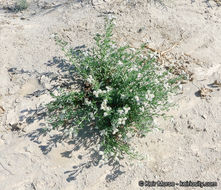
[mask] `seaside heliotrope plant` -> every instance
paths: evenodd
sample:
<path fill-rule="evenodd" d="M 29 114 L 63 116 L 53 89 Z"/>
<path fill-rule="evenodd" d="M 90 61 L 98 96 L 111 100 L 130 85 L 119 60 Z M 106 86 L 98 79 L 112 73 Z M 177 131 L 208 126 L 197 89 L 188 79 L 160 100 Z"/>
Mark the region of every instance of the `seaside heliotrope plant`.
<path fill-rule="evenodd" d="M 81 91 L 67 91 L 57 96 L 53 95 L 54 100 L 48 104 L 48 109 L 53 129 L 61 128 L 74 139 L 77 135 L 78 131 L 86 126 L 90 126 L 100 137 L 100 155 L 104 155 L 108 158 L 116 158 L 121 157 L 125 154 L 135 157 L 136 155 L 130 147 L 130 140 L 134 135 L 143 136 L 154 127 L 153 122 L 154 118 L 165 115 L 163 111 L 168 109 L 170 105 L 168 98 L 171 93 L 176 89 L 179 78 L 176 77 L 157 63 L 156 64 L 154 55 L 150 53 L 145 55 L 142 50 L 136 50 L 128 46 L 118 47 L 116 43 L 111 39 L 114 25 L 112 19 L 106 19 L 105 34 L 97 34 L 95 38 L 96 43 L 96 47 L 83 51 L 66 48 L 66 43 L 56 37 L 56 40 L 62 47 L 67 57 L 73 65 L 83 83 Z"/>

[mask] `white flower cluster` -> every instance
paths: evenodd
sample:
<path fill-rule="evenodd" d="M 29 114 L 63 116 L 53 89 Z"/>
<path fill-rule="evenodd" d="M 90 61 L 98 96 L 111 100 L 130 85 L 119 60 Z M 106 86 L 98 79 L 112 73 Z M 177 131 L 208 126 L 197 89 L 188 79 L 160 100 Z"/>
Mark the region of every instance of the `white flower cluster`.
<path fill-rule="evenodd" d="M 108 93 L 109 92 L 113 90 L 111 87 L 107 86 L 106 88 Z"/>
<path fill-rule="evenodd" d="M 150 105 L 146 102 L 143 102 L 144 107 L 148 107 Z"/>
<path fill-rule="evenodd" d="M 119 109 L 118 112 L 120 115 L 126 114 L 125 115 L 130 111 L 128 110 L 132 109 L 130 107 L 126 107 L 126 105 L 123 109 Z"/>
<path fill-rule="evenodd" d="M 169 88 L 169 84 L 168 83 L 164 83 L 164 88 L 167 89 Z"/>
<path fill-rule="evenodd" d="M 93 95 L 95 95 L 96 97 L 100 96 L 98 95 L 102 93 L 102 90 L 100 89 L 96 91 L 93 91 Z"/>
<path fill-rule="evenodd" d="M 108 92 L 112 91 L 112 88 L 107 86 L 106 89 L 108 90 L 102 90 L 100 89 L 96 91 L 93 91 L 93 95 L 96 95 L 94 96 L 99 97 L 99 94 L 104 94 Z"/>
<path fill-rule="evenodd" d="M 118 65 L 122 65 L 124 64 L 120 61 L 119 60 Z"/>
<path fill-rule="evenodd" d="M 106 99 L 102 102 L 101 107 L 101 109 L 108 112 L 109 111 L 111 110 L 111 107 L 107 106 L 107 99 Z"/>
<path fill-rule="evenodd" d="M 158 79 L 154 79 L 154 83 L 157 84 L 161 83 L 160 82 Z"/>
<path fill-rule="evenodd" d="M 158 52 L 154 52 L 150 54 L 150 58 L 157 58 L 158 56 Z"/>
<path fill-rule="evenodd" d="M 136 96 L 134 97 L 137 102 L 139 102 L 139 100 L 140 100 L 138 96 Z"/>
<path fill-rule="evenodd" d="M 92 104 L 92 102 L 87 99 L 89 98 L 85 98 L 85 104 L 88 106 Z"/>
<path fill-rule="evenodd" d="M 93 79 L 92 75 L 89 75 L 87 79 L 87 82 L 91 83 L 90 84 L 94 83 L 94 79 Z"/>
<path fill-rule="evenodd" d="M 100 131 L 100 135 L 103 136 L 107 135 L 107 131 L 103 129 L 103 130 Z"/>
<path fill-rule="evenodd" d="M 137 77 L 138 80 L 140 80 L 143 76 L 140 72 Z"/>
<path fill-rule="evenodd" d="M 121 98 L 124 100 L 126 97 L 126 95 L 122 94 L 121 93 Z"/>
<path fill-rule="evenodd" d="M 155 95 L 150 92 L 150 90 L 148 90 L 146 96 L 145 94 L 145 98 L 149 101 L 152 101 L 155 96 Z"/>
<path fill-rule="evenodd" d="M 118 125 L 125 125 L 125 123 L 127 119 L 126 117 L 122 118 L 119 118 L 118 121 Z"/>
<path fill-rule="evenodd" d="M 124 117 L 122 117 L 121 117 L 118 119 L 117 123 L 118 127 L 120 125 L 125 125 L 127 118 L 125 117 L 124 116 L 127 114 L 129 113 L 127 112 L 129 112 L 131 108 L 129 107 L 125 107 L 127 106 L 123 107 L 123 109 L 119 109 L 118 112 L 120 115 Z"/>
<path fill-rule="evenodd" d="M 134 71 L 138 71 L 138 67 L 136 66 L 134 66 L 128 70 L 129 72 Z"/>
<path fill-rule="evenodd" d="M 145 110 L 143 106 L 140 108 L 141 112 L 144 112 Z"/>
<path fill-rule="evenodd" d="M 93 112 L 90 112 L 89 115 L 92 120 L 95 120 L 95 117 Z"/>
<path fill-rule="evenodd" d="M 115 127 L 114 126 L 112 134 L 116 134 L 119 130 Z"/>

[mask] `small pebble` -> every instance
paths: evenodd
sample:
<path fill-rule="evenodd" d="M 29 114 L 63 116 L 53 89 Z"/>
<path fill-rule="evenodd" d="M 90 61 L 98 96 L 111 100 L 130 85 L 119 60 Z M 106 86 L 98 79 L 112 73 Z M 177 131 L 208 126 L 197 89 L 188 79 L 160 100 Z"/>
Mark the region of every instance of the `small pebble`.
<path fill-rule="evenodd" d="M 207 119 L 205 115 L 201 115 L 201 116 L 203 119 Z"/>
<path fill-rule="evenodd" d="M 181 119 L 184 119 L 184 115 L 182 113 L 180 116 Z"/>

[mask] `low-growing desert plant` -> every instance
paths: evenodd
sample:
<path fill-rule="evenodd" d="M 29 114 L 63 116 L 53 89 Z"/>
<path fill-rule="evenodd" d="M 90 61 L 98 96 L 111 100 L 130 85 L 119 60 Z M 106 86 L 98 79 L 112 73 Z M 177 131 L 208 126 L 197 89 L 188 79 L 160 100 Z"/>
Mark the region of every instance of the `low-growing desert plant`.
<path fill-rule="evenodd" d="M 143 49 L 136 50 L 128 46 L 118 47 L 116 42 L 112 40 L 113 23 L 113 19 L 106 19 L 105 34 L 97 34 L 95 38 L 96 43 L 96 47 L 86 50 L 77 50 L 67 48 L 67 43 L 56 37 L 57 42 L 62 46 L 66 56 L 74 66 L 83 83 L 81 91 L 68 91 L 56 96 L 52 94 L 54 100 L 47 105 L 50 117 L 50 123 L 54 129 L 61 129 L 75 138 L 80 130 L 86 126 L 90 126 L 94 131 L 99 134 L 101 140 L 99 145 L 100 149 L 99 154 L 104 155 L 108 158 L 114 158 L 123 157 L 126 153 L 135 158 L 136 154 L 130 147 L 130 140 L 134 135 L 143 136 L 154 127 L 154 118 L 165 115 L 163 111 L 168 109 L 171 104 L 168 100 L 169 95 L 177 88 L 177 82 L 180 77 L 176 77 L 156 62 L 154 55 L 150 53 L 145 55 Z"/>
<path fill-rule="evenodd" d="M 28 8 L 28 5 L 27 0 L 18 0 L 15 5 L 15 9 L 14 7 L 15 11 L 20 11 L 24 10 Z"/>

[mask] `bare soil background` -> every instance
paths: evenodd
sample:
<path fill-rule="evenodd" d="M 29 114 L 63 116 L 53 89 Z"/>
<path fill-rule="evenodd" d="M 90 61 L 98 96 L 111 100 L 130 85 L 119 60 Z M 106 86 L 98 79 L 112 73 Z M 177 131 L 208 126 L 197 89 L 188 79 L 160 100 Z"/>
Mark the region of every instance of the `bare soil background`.
<path fill-rule="evenodd" d="M 221 189 L 220 183 L 221 177 L 221 39 L 221 9 L 218 1 L 185 0 L 173 1 L 165 1 L 164 5 L 154 1 L 137 1 L 110 0 L 105 2 L 101 0 L 88 1 L 60 0 L 29 0 L 28 9 L 21 12 L 11 11 L 15 1 L 0 0 L 0 175 L 0 190 L 71 190 L 75 189 L 84 190 L 96 190 L 117 189 L 126 190 L 143 189 L 138 186 L 138 181 L 143 179 L 147 180 L 180 181 L 190 180 L 195 181 L 217 181 L 219 186 L 211 189 Z M 57 34 L 65 39 L 74 47 L 91 47 L 94 43 L 92 39 L 96 33 L 103 31 L 104 17 L 109 15 L 114 16 L 116 24 L 114 38 L 121 44 L 126 42 L 135 47 L 139 47 L 143 42 L 147 43 L 149 48 L 162 55 L 161 60 L 164 64 L 176 63 L 187 66 L 189 71 L 193 73 L 193 80 L 183 85 L 183 93 L 173 98 L 177 105 L 168 114 L 175 118 L 165 120 L 158 119 L 159 127 L 163 130 L 155 130 L 142 139 L 134 139 L 133 146 L 146 157 L 141 161 L 125 159 L 119 165 L 111 166 L 107 165 L 101 166 L 96 155 L 91 154 L 91 148 L 93 144 L 90 139 L 82 134 L 77 141 L 69 140 L 62 142 L 61 137 L 58 133 L 52 132 L 46 135 L 42 135 L 42 128 L 46 126 L 44 105 L 51 101 L 50 91 L 56 92 L 59 87 L 73 88 L 77 85 L 72 80 L 68 71 L 70 67 L 59 47 L 55 43 L 53 35 Z M 179 186 L 167 189 L 183 189 Z"/>

